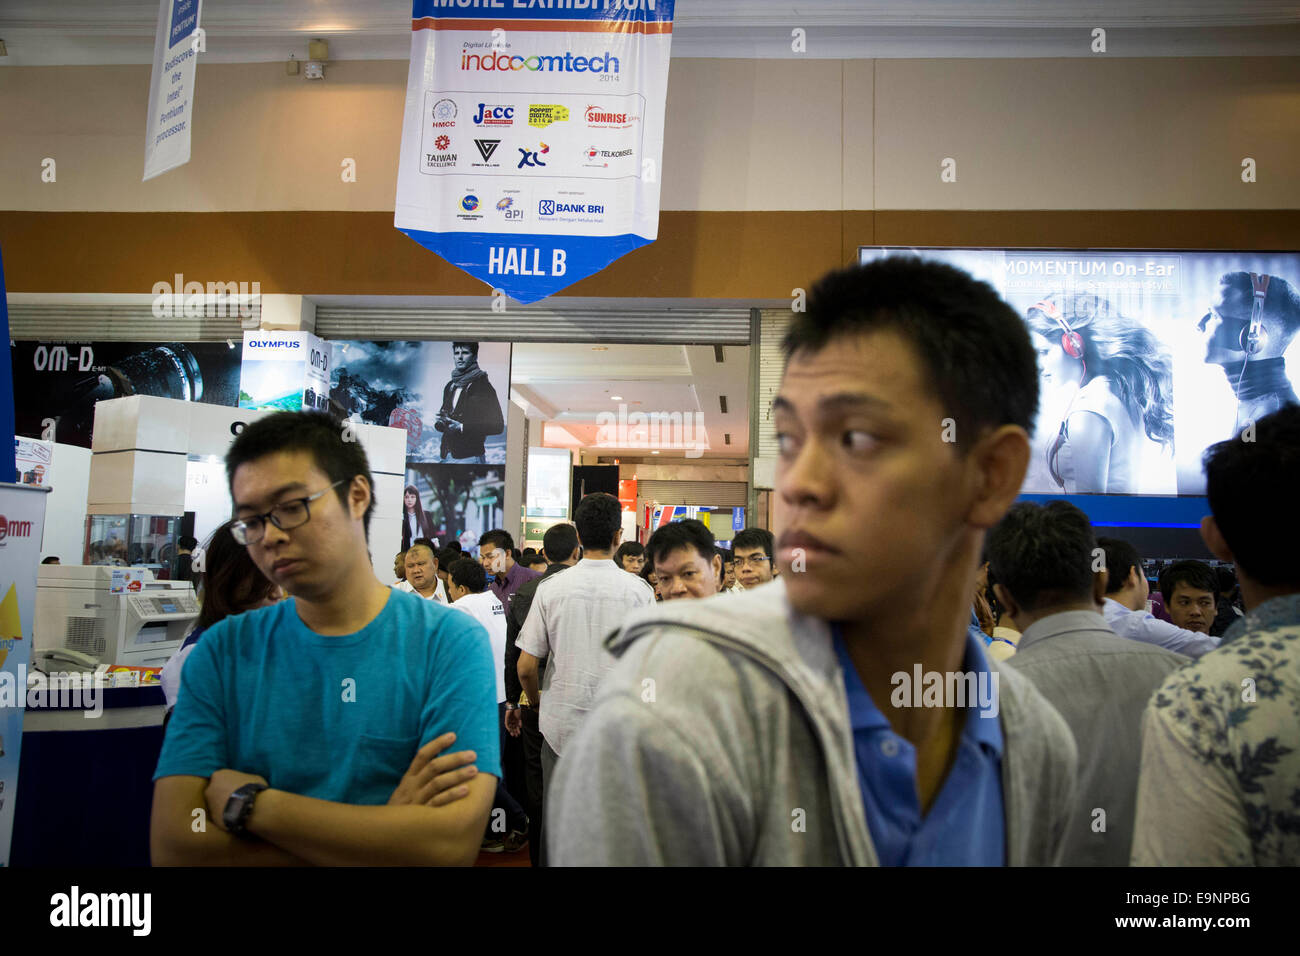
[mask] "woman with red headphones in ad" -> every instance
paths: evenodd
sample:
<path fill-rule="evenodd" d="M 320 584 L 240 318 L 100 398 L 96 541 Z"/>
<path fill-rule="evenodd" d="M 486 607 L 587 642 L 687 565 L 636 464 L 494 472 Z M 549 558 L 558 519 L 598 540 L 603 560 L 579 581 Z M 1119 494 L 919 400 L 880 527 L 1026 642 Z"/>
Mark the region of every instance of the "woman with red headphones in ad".
<path fill-rule="evenodd" d="M 1119 313 L 1108 300 L 1095 295 L 1070 293 L 1048 295 L 1027 310 L 1026 319 L 1036 349 L 1045 399 L 1070 387 L 1074 391 L 1053 434 L 1043 433 L 1047 470 L 1058 489 L 1067 493 L 1132 494 L 1146 491 L 1140 485 L 1146 443 L 1172 450 L 1174 431 L 1172 412 L 1172 362 L 1168 353 L 1151 331 Z"/>

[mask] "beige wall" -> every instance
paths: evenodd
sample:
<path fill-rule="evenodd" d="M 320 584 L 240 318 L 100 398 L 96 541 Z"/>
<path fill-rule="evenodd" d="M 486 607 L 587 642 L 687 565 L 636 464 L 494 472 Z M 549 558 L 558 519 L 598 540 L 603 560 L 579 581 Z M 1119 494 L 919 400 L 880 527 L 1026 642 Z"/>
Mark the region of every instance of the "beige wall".
<path fill-rule="evenodd" d="M 661 207 L 665 210 L 755 210 L 1297 209 L 1300 198 L 1300 61 L 1288 58 L 1096 59 L 1051 60 L 673 60 L 670 74 Z M 0 68 L 0 114 L 5 120 L 0 163 L 0 209 L 36 211 L 391 211 L 407 68 L 400 61 L 338 61 L 321 84 L 285 75 L 281 64 L 208 65 L 198 68 L 194 152 L 189 165 L 141 184 L 148 66 Z M 1258 183 L 1240 182 L 1240 161 L 1247 155 L 1258 161 Z M 940 183 L 939 162 L 947 156 L 957 160 L 957 183 Z M 346 156 L 357 160 L 358 182 L 342 183 L 339 164 Z M 58 182 L 41 183 L 41 160 L 56 159 Z"/>

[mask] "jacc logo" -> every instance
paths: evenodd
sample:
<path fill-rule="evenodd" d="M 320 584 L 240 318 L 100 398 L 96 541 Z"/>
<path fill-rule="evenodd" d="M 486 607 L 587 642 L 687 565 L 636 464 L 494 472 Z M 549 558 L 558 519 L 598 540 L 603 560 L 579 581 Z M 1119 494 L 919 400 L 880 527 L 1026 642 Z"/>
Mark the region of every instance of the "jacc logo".
<path fill-rule="evenodd" d="M 515 110 L 513 106 L 495 105 L 480 103 L 473 121 L 476 125 L 491 126 L 513 126 Z"/>

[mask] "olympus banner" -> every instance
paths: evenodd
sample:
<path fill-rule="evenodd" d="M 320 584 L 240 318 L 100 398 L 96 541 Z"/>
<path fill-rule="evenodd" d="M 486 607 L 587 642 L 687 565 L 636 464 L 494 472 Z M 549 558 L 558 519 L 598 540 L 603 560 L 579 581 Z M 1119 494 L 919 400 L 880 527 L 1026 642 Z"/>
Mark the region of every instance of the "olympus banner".
<path fill-rule="evenodd" d="M 674 0 L 555 0 L 541 9 L 527 0 L 413 0 L 412 46 L 395 211 L 395 227 L 473 276 L 524 304 L 540 300 L 587 276 L 657 237 L 664 116 Z"/>

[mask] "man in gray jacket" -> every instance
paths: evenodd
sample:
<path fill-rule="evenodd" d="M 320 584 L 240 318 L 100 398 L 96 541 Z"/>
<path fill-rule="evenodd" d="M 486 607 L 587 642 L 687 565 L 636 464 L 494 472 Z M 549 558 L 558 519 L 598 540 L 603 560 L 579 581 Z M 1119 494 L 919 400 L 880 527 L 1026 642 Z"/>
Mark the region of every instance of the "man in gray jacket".
<path fill-rule="evenodd" d="M 606 645 L 620 660 L 605 677 L 592 710 L 559 761 L 547 815 L 553 864 L 791 865 L 1045 865 L 1058 861 L 1074 795 L 1076 748 L 1064 720 L 1023 677 L 988 660 L 981 643 L 966 632 L 983 537 L 1016 499 L 1027 468 L 1038 394 L 1035 354 L 1023 323 L 989 286 L 954 268 L 911 258 L 891 258 L 830 274 L 815 287 L 785 339 L 785 376 L 773 406 L 779 449 L 775 498 L 779 580 L 748 592 L 654 606 L 634 614 Z"/>

